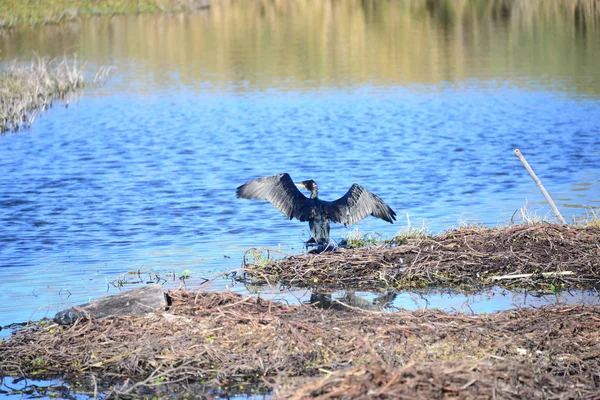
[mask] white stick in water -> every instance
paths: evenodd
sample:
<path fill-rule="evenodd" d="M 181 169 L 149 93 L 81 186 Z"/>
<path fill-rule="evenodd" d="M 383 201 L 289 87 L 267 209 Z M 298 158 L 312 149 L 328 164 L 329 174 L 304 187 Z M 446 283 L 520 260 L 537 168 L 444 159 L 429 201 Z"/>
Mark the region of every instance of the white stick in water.
<path fill-rule="evenodd" d="M 565 218 L 563 218 L 554 202 L 544 187 L 542 183 L 533 170 L 519 149 L 515 149 L 515 153 L 539 188 L 555 214 L 561 222 L 561 223 L 566 224 Z"/>

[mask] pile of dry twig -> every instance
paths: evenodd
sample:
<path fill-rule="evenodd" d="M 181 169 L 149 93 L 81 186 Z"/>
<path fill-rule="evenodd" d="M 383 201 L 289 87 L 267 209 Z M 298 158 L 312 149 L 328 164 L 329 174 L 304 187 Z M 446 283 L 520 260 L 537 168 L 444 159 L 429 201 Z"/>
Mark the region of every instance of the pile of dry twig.
<path fill-rule="evenodd" d="M 291 286 L 308 286 L 333 289 L 356 288 L 368 290 L 385 289 L 400 289 L 436 286 L 460 286 L 464 288 L 475 288 L 491 283 L 509 286 L 519 286 L 538 289 L 583 288 L 600 288 L 600 227 L 583 227 L 545 224 L 541 225 L 521 225 L 504 228 L 462 228 L 449 231 L 439 235 L 407 238 L 397 245 L 338 250 L 319 254 L 308 254 L 289 257 L 282 260 L 262 260 L 246 263 L 248 272 L 245 278 L 257 283 L 264 282 L 282 282 Z"/>
<path fill-rule="evenodd" d="M 434 310 L 381 313 L 351 310 L 324 310 L 304 305 L 292 306 L 226 293 L 195 293 L 176 291 L 171 293 L 172 305 L 168 311 L 143 317 L 119 316 L 80 321 L 68 328 L 51 323 L 20 330 L 0 344 L 0 375 L 47 377 L 60 375 L 79 384 L 82 391 L 112 393 L 122 396 L 146 394 L 161 396 L 178 389 L 206 395 L 215 391 L 246 392 L 249 387 L 259 391 L 272 391 L 277 398 L 337 398 L 384 398 L 400 396 L 431 398 L 454 396 L 465 398 L 491 397 L 504 398 L 572 398 L 600 396 L 600 310 L 596 307 L 583 306 L 509 311 L 488 315 L 449 314 Z"/>

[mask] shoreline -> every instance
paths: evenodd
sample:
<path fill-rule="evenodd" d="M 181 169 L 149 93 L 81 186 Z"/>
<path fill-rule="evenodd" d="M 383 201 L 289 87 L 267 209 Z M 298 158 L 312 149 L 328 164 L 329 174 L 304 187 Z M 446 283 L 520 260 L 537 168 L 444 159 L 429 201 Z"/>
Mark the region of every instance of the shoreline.
<path fill-rule="evenodd" d="M 305 254 L 274 260 L 257 250 L 251 249 L 243 261 L 246 271 L 238 280 L 260 285 L 269 282 L 276 282 L 292 287 L 305 287 L 319 290 L 336 291 L 348 289 L 371 291 L 391 290 L 395 291 L 419 288 L 456 288 L 466 291 L 475 291 L 490 285 L 496 285 L 506 288 L 521 288 L 553 292 L 571 289 L 598 289 L 600 285 L 600 254 L 597 250 L 597 243 L 600 236 L 600 226 L 595 219 L 583 226 L 547 224 L 527 224 L 496 228 L 468 227 L 453 229 L 440 234 L 408 233 L 377 245 L 325 252 L 318 255 Z"/>
<path fill-rule="evenodd" d="M 0 375 L 47 379 L 61 377 L 81 394 L 126 397 L 149 396 L 166 397 L 194 392 L 197 396 L 270 394 L 277 398 L 338 398 L 344 392 L 348 398 L 366 398 L 376 392 L 380 399 L 404 396 L 436 398 L 452 395 L 464 398 L 498 397 L 503 398 L 546 398 L 551 395 L 574 398 L 599 396 L 600 390 L 594 382 L 600 369 L 597 344 L 600 339 L 600 306 L 558 306 L 534 309 L 518 309 L 491 314 L 467 315 L 436 310 L 401 311 L 390 313 L 352 309 L 324 310 L 305 305 L 294 306 L 228 293 L 207 293 L 176 290 L 168 293 L 171 304 L 166 310 L 141 316 L 116 315 L 102 318 L 81 319 L 68 327 L 49 322 L 34 324 L 13 333 L 8 340 L 0 341 Z"/>
<path fill-rule="evenodd" d="M 128 0 L 107 1 L 103 0 L 58 0 L 50 2 L 42 2 L 27 0 L 5 0 L 0 5 L 0 30 L 26 25 L 33 26 L 62 23 L 75 20 L 80 17 L 101 16 L 153 13 L 172 13 L 198 10 L 210 7 L 210 0 L 140 0 L 136 1 Z"/>
<path fill-rule="evenodd" d="M 230 3 L 226 1 L 214 2 L 211 0 L 59 0 L 48 2 L 41 2 L 33 0 L 4 0 L 0 5 L 0 31 L 23 25 L 35 26 L 73 21 L 80 17 L 186 12 L 209 9 L 214 5 L 227 7 Z M 583 26 L 595 30 L 599 27 L 597 14 L 600 9 L 599 0 L 580 0 L 576 2 L 565 0 L 534 0 L 526 2 L 484 1 L 474 4 L 493 19 L 501 15 L 508 18 L 512 15 L 527 15 L 526 19 L 545 18 L 553 14 L 559 14 L 576 27 Z M 468 1 L 441 0 L 435 7 L 426 6 L 435 14 L 461 18 L 461 14 L 473 7 Z M 257 7 L 262 8 L 270 2 L 257 0 Z M 275 2 L 278 7 L 286 8 L 290 5 L 285 2 Z M 303 1 L 298 1 L 300 5 L 304 6 Z M 355 2 L 362 7 L 362 2 Z"/>
<path fill-rule="evenodd" d="M 580 305 L 555 305 L 536 308 L 518 308 L 492 313 L 470 314 L 433 309 L 381 311 L 364 309 L 339 302 L 328 308 L 317 298 L 310 304 L 295 305 L 227 292 L 193 292 L 177 288 L 166 293 L 166 304 L 140 315 L 103 314 L 97 317 L 86 306 L 74 307 L 76 318 L 59 326 L 60 319 L 30 323 L 0 342 L 0 376 L 42 379 L 61 378 L 79 393 L 123 397 L 152 396 L 164 397 L 193 392 L 200 396 L 265 395 L 289 399 L 341 397 L 366 398 L 376 393 L 379 399 L 403 396 L 439 398 L 451 395 L 469 399 L 498 396 L 502 398 L 545 398 L 558 395 L 571 398 L 600 396 L 600 390 L 595 383 L 599 373 L 600 306 Z M 530 276 L 514 278 L 520 286 L 554 286 L 561 291 L 580 285 L 596 289 L 600 283 L 600 252 L 596 251 L 600 230 L 595 219 L 586 226 L 540 224 L 493 228 L 463 228 L 439 234 L 397 238 L 397 244 L 297 256 L 261 264 L 263 278 L 277 267 L 278 277 L 271 275 L 271 284 L 281 283 L 285 269 L 295 274 L 308 272 L 335 280 L 340 271 L 357 282 L 367 281 L 361 267 L 371 275 L 383 275 L 390 284 L 393 259 L 387 252 L 402 252 L 403 268 L 395 271 L 421 283 L 426 275 L 433 277 L 427 284 L 451 285 L 456 279 L 469 280 L 480 276 L 486 267 L 501 271 L 495 265 L 483 263 L 465 279 L 470 256 L 480 262 L 498 259 L 507 268 L 516 260 L 505 256 L 522 250 L 523 269 L 534 268 Z M 546 277 L 538 267 L 547 257 L 549 269 L 565 264 L 572 273 Z M 444 273 L 431 267 L 441 264 L 439 257 L 447 263 Z M 419 264 L 412 252 L 428 262 Z"/>
<path fill-rule="evenodd" d="M 37 116 L 51 107 L 55 101 L 62 100 L 67 107 L 71 95 L 84 88 L 86 84 L 83 71 L 84 64 L 78 61 L 76 57 L 70 58 L 65 58 L 61 61 L 38 57 L 27 63 L 19 63 L 13 62 L 7 69 L 0 71 L 0 135 L 10 132 L 15 132 L 29 128 Z M 91 84 L 100 84 L 105 80 L 111 68 L 101 67 Z"/>

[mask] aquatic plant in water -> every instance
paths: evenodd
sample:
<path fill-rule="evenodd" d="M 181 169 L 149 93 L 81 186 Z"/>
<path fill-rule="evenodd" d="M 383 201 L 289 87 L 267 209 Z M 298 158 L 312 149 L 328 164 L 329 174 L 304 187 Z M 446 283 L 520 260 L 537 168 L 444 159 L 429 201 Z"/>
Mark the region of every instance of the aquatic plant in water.
<path fill-rule="evenodd" d="M 0 72 L 0 132 L 15 131 L 29 127 L 39 113 L 49 108 L 56 99 L 64 100 L 68 105 L 69 95 L 84 86 L 83 64 L 75 56 L 71 59 L 66 58 L 61 61 L 38 57 L 30 63 L 26 64 L 14 62 L 5 70 Z M 110 68 L 102 67 L 95 76 L 93 83 L 102 82 L 108 75 Z"/>

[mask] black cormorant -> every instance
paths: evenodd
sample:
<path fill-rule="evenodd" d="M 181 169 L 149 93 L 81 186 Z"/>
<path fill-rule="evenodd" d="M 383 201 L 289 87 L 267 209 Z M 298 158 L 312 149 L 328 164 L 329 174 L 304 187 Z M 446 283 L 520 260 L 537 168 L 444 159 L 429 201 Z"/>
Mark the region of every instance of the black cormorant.
<path fill-rule="evenodd" d="M 346 194 L 338 200 L 332 201 L 325 201 L 318 198 L 318 184 L 312 180 L 307 180 L 295 184 L 288 173 L 284 173 L 272 176 L 257 178 L 237 188 L 237 197 L 249 199 L 267 200 L 289 218 L 295 218 L 301 221 L 308 221 L 311 234 L 311 239 L 306 243 L 314 243 L 320 245 L 329 245 L 330 221 L 350 226 L 371 215 L 392 223 L 395 219 L 396 213 L 379 197 L 357 184 L 353 184 Z M 300 192 L 296 185 L 310 191 L 310 197 L 308 198 Z"/>

